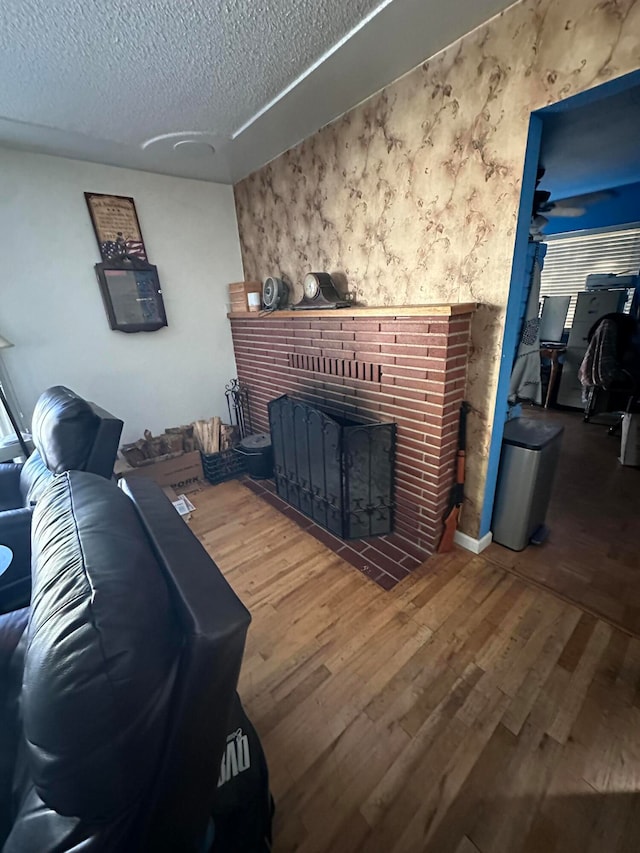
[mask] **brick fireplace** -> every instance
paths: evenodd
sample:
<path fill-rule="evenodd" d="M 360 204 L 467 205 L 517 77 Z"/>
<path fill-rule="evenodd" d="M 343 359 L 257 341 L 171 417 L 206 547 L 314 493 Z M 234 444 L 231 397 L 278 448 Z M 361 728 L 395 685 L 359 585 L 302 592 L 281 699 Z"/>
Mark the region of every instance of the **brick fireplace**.
<path fill-rule="evenodd" d="M 345 559 L 385 588 L 391 588 L 436 550 L 453 478 L 460 404 L 464 397 L 471 317 L 475 304 L 393 308 L 356 308 L 320 311 L 281 311 L 261 316 L 249 313 L 229 314 L 239 380 L 249 388 L 253 429 L 266 432 L 269 427 L 267 404 L 284 393 L 336 414 L 373 421 L 395 421 L 397 425 L 394 533 L 385 536 L 345 542 L 322 529 L 279 499 L 268 484 L 249 484 Z"/>

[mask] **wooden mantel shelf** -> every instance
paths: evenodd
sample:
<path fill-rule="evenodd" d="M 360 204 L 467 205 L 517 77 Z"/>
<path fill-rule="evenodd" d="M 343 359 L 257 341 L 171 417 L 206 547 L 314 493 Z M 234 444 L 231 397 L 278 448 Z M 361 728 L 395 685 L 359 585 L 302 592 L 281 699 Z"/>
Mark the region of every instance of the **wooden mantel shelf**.
<path fill-rule="evenodd" d="M 304 320 L 310 318 L 319 318 L 339 320 L 347 318 L 364 318 L 377 317 L 400 318 L 444 316 L 450 316 L 473 313 L 477 307 L 477 303 L 457 303 L 455 304 L 437 304 L 406 306 L 359 307 L 336 309 L 280 310 L 273 312 L 235 312 L 227 315 L 230 320 L 243 319 L 248 320 L 263 319 L 267 322 L 273 318 L 284 318 Z"/>

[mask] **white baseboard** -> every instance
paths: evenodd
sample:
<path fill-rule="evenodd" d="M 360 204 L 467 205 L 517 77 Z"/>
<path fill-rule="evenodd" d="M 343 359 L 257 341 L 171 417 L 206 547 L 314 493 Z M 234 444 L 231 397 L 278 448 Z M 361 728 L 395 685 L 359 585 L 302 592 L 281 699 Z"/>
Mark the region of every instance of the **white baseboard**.
<path fill-rule="evenodd" d="M 458 530 L 454 536 L 454 542 L 461 547 L 475 554 L 479 554 L 486 549 L 492 540 L 492 532 L 490 531 L 478 540 Z"/>

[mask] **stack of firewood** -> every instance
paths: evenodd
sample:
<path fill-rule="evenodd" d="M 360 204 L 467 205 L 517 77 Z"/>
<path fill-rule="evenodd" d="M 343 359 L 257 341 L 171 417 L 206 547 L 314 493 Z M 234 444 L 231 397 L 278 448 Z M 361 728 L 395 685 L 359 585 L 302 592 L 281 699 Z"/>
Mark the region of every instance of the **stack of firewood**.
<path fill-rule="evenodd" d="M 204 453 L 210 454 L 231 449 L 238 443 L 238 427 L 221 423 L 220 417 L 216 417 L 206 420 L 199 420 L 194 422 L 193 427 L 198 448 Z"/>
<path fill-rule="evenodd" d="M 220 424 L 220 450 L 222 451 L 229 450 L 236 446 L 239 442 L 239 429 L 237 425 Z"/>
<path fill-rule="evenodd" d="M 221 419 L 218 417 L 214 417 L 207 420 L 198 420 L 193 423 L 195 437 L 198 448 L 204 453 L 217 453 L 220 449 L 220 427 Z"/>
<path fill-rule="evenodd" d="M 197 445 L 194 433 L 194 425 L 192 424 L 177 427 L 167 428 L 165 430 L 165 435 L 173 435 L 182 437 L 182 450 L 185 452 L 191 452 L 197 449 Z"/>
<path fill-rule="evenodd" d="M 145 430 L 144 437 L 133 443 L 122 446 L 121 451 L 124 457 L 131 466 L 137 467 L 181 455 L 183 453 L 199 450 L 208 455 L 233 448 L 239 441 L 238 427 L 223 424 L 218 416 L 209 419 L 199 420 L 184 426 L 167 428 L 162 435 L 153 436 L 150 430 Z"/>
<path fill-rule="evenodd" d="M 171 458 L 196 449 L 193 426 L 192 424 L 166 429 L 164 433 L 158 436 L 153 436 L 150 430 L 144 430 L 144 437 L 133 443 L 122 446 L 121 451 L 128 463 L 134 467 L 138 467 L 163 459 Z"/>

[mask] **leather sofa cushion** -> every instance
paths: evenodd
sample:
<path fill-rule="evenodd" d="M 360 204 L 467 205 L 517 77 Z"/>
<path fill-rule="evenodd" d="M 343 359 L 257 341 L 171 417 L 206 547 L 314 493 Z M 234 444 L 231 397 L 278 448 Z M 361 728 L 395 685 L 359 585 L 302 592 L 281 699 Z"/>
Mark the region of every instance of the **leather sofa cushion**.
<path fill-rule="evenodd" d="M 70 471 L 53 478 L 35 507 L 33 519 L 33 590 L 22 696 L 23 725 L 31 780 L 40 799 L 58 813 L 91 822 L 113 819 L 130 809 L 151 786 L 166 729 L 170 698 L 181 647 L 180 634 L 165 580 L 139 522 L 134 506 L 113 482 L 79 471 Z"/>
<path fill-rule="evenodd" d="M 39 451 L 46 466 L 54 475 L 67 470 L 84 470 L 94 444 L 100 420 L 88 402 L 64 386 L 54 386 L 41 395 L 34 410 L 32 421 L 32 430 L 34 442 Z"/>

